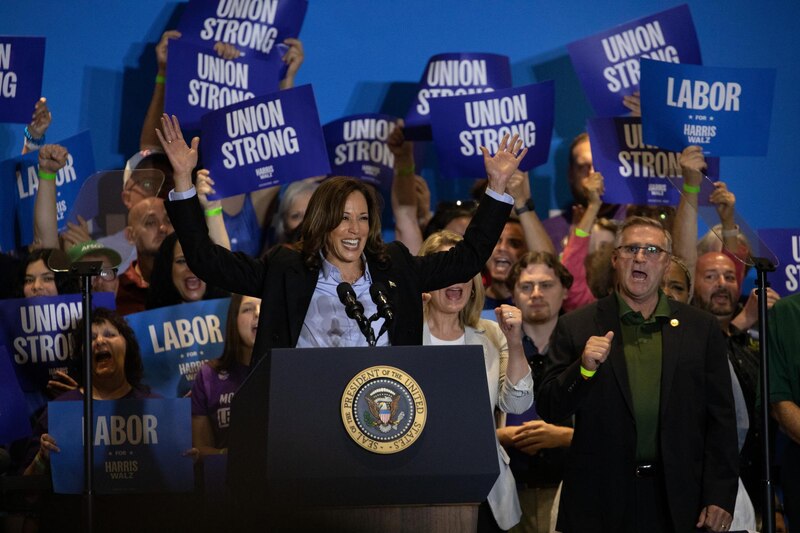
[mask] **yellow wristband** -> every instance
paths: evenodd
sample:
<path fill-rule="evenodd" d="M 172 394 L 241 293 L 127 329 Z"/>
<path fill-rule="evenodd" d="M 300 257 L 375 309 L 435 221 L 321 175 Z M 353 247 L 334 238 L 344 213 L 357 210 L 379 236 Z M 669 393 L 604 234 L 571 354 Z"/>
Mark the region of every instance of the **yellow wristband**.
<path fill-rule="evenodd" d="M 50 173 L 39 170 L 38 172 L 38 176 L 40 180 L 51 181 L 55 180 L 56 176 L 56 174 L 54 173 Z"/>
<path fill-rule="evenodd" d="M 158 74 L 155 79 L 155 83 L 158 84 L 165 84 L 165 80 L 166 80 L 165 76 L 163 75 Z"/>
<path fill-rule="evenodd" d="M 585 369 L 581 364 L 580 368 L 580 372 L 582 376 L 586 379 L 590 379 L 591 378 L 595 375 L 596 371 L 597 370 L 589 370 Z"/>
<path fill-rule="evenodd" d="M 206 209 L 205 212 L 205 216 L 207 217 L 211 217 L 216 216 L 222 214 L 223 209 L 221 208 L 223 207 L 215 207 L 217 208 Z"/>
<path fill-rule="evenodd" d="M 583 237 L 583 238 L 591 236 L 589 235 L 591 234 L 585 231 L 580 228 L 576 228 L 575 231 L 575 235 L 578 237 Z"/>
<path fill-rule="evenodd" d="M 685 192 L 689 193 L 693 193 L 695 194 L 699 193 L 701 189 L 700 186 L 694 186 L 684 183 L 682 187 Z"/>

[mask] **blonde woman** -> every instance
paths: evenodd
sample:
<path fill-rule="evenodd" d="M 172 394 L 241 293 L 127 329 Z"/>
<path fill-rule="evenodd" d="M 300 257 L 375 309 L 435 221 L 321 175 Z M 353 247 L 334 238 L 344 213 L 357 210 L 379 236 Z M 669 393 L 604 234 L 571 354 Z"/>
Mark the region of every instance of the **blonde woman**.
<path fill-rule="evenodd" d="M 504 412 L 522 413 L 533 404 L 533 380 L 522 348 L 521 313 L 515 306 L 503 305 L 495 309 L 497 322 L 481 319 L 480 315 L 484 301 L 484 290 L 479 274 L 464 283 L 459 283 L 424 295 L 424 312 L 423 345 L 483 345 L 489 395 L 493 409 L 498 408 Z M 491 491 L 479 511 L 478 531 L 507 530 L 518 522 L 521 514 L 514 479 L 508 464 L 509 458 L 498 441 L 497 448 L 500 474 Z M 424 241 L 419 252 L 421 256 L 450 249 L 463 239 L 460 235 L 446 230 L 433 234 Z"/>

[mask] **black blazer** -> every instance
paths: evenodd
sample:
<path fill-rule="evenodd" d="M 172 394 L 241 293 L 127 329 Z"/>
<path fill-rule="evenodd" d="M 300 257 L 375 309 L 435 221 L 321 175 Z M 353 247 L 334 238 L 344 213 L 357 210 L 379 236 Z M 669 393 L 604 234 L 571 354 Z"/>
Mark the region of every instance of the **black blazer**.
<path fill-rule="evenodd" d="M 166 207 L 191 270 L 205 282 L 235 293 L 262 298 L 262 305 L 253 352 L 253 364 L 273 347 L 295 347 L 305 316 L 316 286 L 319 270 L 306 267 L 298 251 L 277 246 L 263 261 L 239 252 L 232 252 L 212 243 L 209 237 L 203 211 L 196 196 L 186 200 L 166 202 Z M 465 234 L 464 240 L 449 251 L 420 257 L 412 256 L 406 247 L 398 242 L 387 244 L 387 250 L 390 260 L 385 264 L 368 255 L 367 259 L 372 279 L 385 283 L 397 317 L 387 332 L 392 345 L 419 345 L 422 341 L 423 320 L 421 293 L 468 281 L 481 270 L 489 258 L 506 222 L 512 205 L 484 196 Z"/>
<path fill-rule="evenodd" d="M 586 307 L 560 317 L 550 344 L 553 365 L 544 376 L 537 401 L 537 410 L 544 419 L 551 423 L 575 414 L 575 431 L 568 458 L 559 512 L 558 530 L 568 532 L 623 531 L 626 515 L 634 511 L 636 432 L 616 296 L 612 294 Z M 733 513 L 738 484 L 738 454 L 734 403 L 725 343 L 718 321 L 707 312 L 670 300 L 671 317 L 662 328 L 663 353 L 659 421 L 660 461 L 666 488 L 669 511 L 675 531 L 693 531 L 702 507 L 713 504 Z M 580 376 L 580 356 L 589 337 L 605 335 L 609 330 L 614 332 L 611 351 L 607 360 L 588 382 Z"/>

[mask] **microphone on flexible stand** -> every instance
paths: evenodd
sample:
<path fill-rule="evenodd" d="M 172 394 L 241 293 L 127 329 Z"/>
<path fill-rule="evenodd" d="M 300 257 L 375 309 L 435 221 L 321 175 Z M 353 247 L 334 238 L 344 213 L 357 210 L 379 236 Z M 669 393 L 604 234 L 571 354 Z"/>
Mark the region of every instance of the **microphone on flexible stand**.
<path fill-rule="evenodd" d="M 370 346 L 375 346 L 376 340 L 369 321 L 364 315 L 364 309 L 362 304 L 358 301 L 355 293 L 351 285 L 346 282 L 342 282 L 337 287 L 337 293 L 341 302 L 344 304 L 347 316 L 356 321 L 362 333 Z"/>
<path fill-rule="evenodd" d="M 377 308 L 377 316 L 384 318 L 384 322 L 377 337 L 378 339 L 387 331 L 394 319 L 394 312 L 391 304 L 388 298 L 386 288 L 381 282 L 375 282 L 370 287 L 370 295 Z"/>

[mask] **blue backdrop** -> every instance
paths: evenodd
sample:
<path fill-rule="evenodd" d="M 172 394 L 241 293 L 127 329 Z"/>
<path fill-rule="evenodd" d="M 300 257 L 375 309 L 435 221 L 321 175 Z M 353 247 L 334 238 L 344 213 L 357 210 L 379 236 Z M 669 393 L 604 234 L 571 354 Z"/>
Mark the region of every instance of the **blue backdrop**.
<path fill-rule="evenodd" d="M 462 0 L 379 2 L 365 0 L 311 1 L 301 33 L 307 56 L 296 82 L 314 84 L 322 124 L 355 113 L 381 112 L 403 116 L 429 56 L 444 52 L 492 52 L 510 56 L 514 85 L 528 84 L 550 79 L 556 80 L 556 115 L 550 162 L 532 171 L 533 189 L 540 216 L 570 200 L 565 178 L 567 149 L 571 138 L 582 130 L 591 111 L 567 56 L 566 44 L 610 27 L 682 3 L 651 0 L 590 1 Z M 158 0 L 139 0 L 135 5 L 123 2 L 42 0 L 33 4 L 19 0 L 0 1 L 0 34 L 47 36 L 43 93 L 48 99 L 55 119 L 47 138 L 57 140 L 91 129 L 98 169 L 118 167 L 137 149 L 141 125 L 152 90 L 155 71 L 154 46 L 165 29 L 175 28 L 183 3 Z M 745 0 L 688 1 L 696 27 L 705 65 L 777 68 L 777 81 L 767 157 L 722 158 L 722 177 L 738 195 L 737 208 L 754 227 L 799 227 L 800 219 L 796 206 L 800 191 L 794 157 L 800 120 L 800 38 L 793 25 L 800 17 L 800 3 L 792 0 L 777 0 L 762 9 Z M 23 145 L 20 125 L 0 125 L 0 157 L 17 154 Z M 439 197 L 464 196 L 469 184 L 438 179 L 426 170 Z"/>

